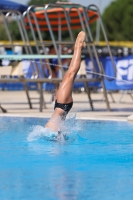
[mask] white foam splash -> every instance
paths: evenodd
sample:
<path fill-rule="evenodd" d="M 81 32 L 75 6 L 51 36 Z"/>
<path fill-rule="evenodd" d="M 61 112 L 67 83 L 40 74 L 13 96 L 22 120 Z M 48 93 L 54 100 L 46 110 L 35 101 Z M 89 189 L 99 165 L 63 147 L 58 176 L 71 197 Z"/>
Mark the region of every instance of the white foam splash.
<path fill-rule="evenodd" d="M 58 133 L 54 132 L 49 129 L 39 125 L 35 125 L 37 126 L 34 126 L 32 132 L 29 133 L 27 139 L 28 141 L 32 141 L 37 140 L 41 138 L 43 138 L 47 140 L 54 139 L 57 137 Z"/>
<path fill-rule="evenodd" d="M 49 129 L 42 126 L 38 125 L 33 126 L 33 130 L 29 133 L 27 139 L 29 142 L 41 139 L 43 139 L 51 141 L 58 141 L 62 142 L 67 141 L 72 141 L 78 138 L 76 137 L 78 136 L 82 137 L 83 129 L 82 123 L 78 123 L 80 122 L 76 120 L 76 115 L 72 116 L 68 115 L 70 116 L 67 119 L 67 120 L 60 122 L 60 134 Z"/>

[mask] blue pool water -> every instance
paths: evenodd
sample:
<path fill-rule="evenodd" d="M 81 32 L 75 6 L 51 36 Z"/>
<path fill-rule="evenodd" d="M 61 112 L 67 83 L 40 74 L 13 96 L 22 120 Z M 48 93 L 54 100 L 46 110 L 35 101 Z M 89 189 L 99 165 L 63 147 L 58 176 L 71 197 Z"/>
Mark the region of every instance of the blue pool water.
<path fill-rule="evenodd" d="M 47 121 L 47 119 L 30 118 L 21 118 L 1 117 L 0 120 L 0 200 L 51 200 L 102 200 L 133 200 L 133 123 L 123 122 L 101 121 L 87 121 L 77 120 L 73 118 L 69 119 L 65 123 L 64 127 L 68 137 L 67 141 L 62 140 L 58 141 L 52 141 L 47 137 L 45 137 L 47 133 L 43 129 L 43 127 Z"/>

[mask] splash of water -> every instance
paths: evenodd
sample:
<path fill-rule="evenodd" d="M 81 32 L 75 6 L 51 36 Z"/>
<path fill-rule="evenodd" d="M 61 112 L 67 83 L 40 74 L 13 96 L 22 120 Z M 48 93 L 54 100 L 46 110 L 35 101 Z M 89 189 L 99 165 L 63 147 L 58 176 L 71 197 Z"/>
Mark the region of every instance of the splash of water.
<path fill-rule="evenodd" d="M 83 126 L 83 124 L 76 120 L 76 115 L 73 116 L 69 115 L 66 121 L 60 121 L 60 132 L 55 132 L 49 129 L 42 126 L 38 125 L 33 126 L 32 131 L 28 133 L 28 135 L 27 139 L 29 142 L 42 139 L 50 141 L 57 141 L 61 142 L 68 141 L 73 141 L 79 138 L 80 137 L 81 139 L 84 131 Z"/>
<path fill-rule="evenodd" d="M 38 140 L 42 138 L 47 139 L 45 140 L 55 139 L 58 134 L 59 133 L 54 132 L 49 129 L 39 125 L 35 125 L 34 127 L 33 125 L 33 129 L 28 135 L 27 140 L 30 141 Z"/>

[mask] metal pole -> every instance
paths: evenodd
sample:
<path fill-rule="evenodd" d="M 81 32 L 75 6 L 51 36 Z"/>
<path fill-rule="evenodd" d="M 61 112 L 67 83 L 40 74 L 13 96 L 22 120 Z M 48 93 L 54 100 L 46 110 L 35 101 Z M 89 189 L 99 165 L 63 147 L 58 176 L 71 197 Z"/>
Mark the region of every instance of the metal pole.
<path fill-rule="evenodd" d="M 96 26 L 96 45 L 100 44 L 99 43 L 100 37 L 100 19 L 98 18 Z M 98 6 L 99 4 L 99 10 L 102 5 L 102 0 L 99 0 Z"/>

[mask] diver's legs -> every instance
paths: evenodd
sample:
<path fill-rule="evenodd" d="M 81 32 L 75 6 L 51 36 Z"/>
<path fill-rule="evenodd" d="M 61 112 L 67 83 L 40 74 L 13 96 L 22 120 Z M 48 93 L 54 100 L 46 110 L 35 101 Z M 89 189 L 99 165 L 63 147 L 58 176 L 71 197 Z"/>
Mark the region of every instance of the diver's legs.
<path fill-rule="evenodd" d="M 77 73 L 80 67 L 81 58 L 81 54 L 82 48 L 85 44 L 85 34 L 82 30 L 78 35 L 75 44 L 74 49 L 74 53 L 71 61 L 70 64 L 69 68 L 65 75 L 61 84 L 59 88 L 56 96 L 57 102 L 62 103 L 68 103 L 72 102 L 72 93 L 73 83 Z"/>

